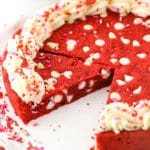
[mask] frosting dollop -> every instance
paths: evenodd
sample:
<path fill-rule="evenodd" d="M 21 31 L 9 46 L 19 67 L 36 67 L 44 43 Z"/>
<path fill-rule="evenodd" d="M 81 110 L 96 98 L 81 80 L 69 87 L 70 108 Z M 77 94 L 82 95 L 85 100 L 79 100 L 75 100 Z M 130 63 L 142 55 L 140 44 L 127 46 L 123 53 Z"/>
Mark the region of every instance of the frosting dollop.
<path fill-rule="evenodd" d="M 150 1 L 148 0 L 139 0 L 135 1 L 132 5 L 132 7 L 131 11 L 132 13 L 138 16 L 145 17 L 149 16 L 150 14 Z"/>
<path fill-rule="evenodd" d="M 102 111 L 100 117 L 100 130 L 101 132 L 112 131 L 116 133 L 117 134 L 121 132 L 122 131 L 130 131 L 137 130 L 141 129 L 146 130 L 150 128 L 150 101 L 148 100 L 142 100 L 137 103 L 130 106 L 126 103 L 120 102 L 111 103 L 106 105 Z"/>
<path fill-rule="evenodd" d="M 34 17 L 30 19 L 25 23 L 23 27 L 20 35 L 16 36 L 8 42 L 7 51 L 7 55 L 3 64 L 4 67 L 7 72 L 12 88 L 24 102 L 28 103 L 29 102 L 40 103 L 45 92 L 45 87 L 44 82 L 42 78 L 38 73 L 34 71 L 35 65 L 33 60 L 36 56 L 40 48 L 42 48 L 44 41 L 51 36 L 53 31 L 65 24 L 65 22 L 73 23 L 76 19 L 84 19 L 88 15 L 100 15 L 104 18 L 107 14 L 107 9 L 120 13 L 121 16 L 123 16 L 130 12 L 143 17 L 150 16 L 150 2 L 147 0 L 100 0 L 66 0 L 65 2 L 58 4 L 54 4 L 46 8 L 39 13 Z M 20 85 L 16 84 L 20 81 Z"/>

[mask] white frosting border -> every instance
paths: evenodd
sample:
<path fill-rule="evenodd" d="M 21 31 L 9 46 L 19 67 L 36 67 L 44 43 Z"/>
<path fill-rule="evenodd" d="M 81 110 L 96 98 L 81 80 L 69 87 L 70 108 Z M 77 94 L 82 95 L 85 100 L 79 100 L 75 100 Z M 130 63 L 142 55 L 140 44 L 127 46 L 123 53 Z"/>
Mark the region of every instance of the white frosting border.
<path fill-rule="evenodd" d="M 112 103 L 105 105 L 105 106 L 101 112 L 100 117 L 100 132 L 112 131 L 116 133 L 117 134 L 121 132 L 122 131 L 129 131 L 140 130 L 140 129 L 144 130 L 148 130 L 150 127 L 150 100 L 142 100 L 138 102 L 131 105 L 127 104 L 128 103 L 118 102 Z"/>

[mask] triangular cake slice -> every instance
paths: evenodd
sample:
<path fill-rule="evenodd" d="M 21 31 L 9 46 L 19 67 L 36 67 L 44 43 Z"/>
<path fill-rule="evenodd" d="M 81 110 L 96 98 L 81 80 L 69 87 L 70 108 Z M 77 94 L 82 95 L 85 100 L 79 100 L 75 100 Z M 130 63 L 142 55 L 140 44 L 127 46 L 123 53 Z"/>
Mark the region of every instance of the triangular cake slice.
<path fill-rule="evenodd" d="M 38 99 L 33 100 L 34 98 L 33 92 L 38 86 L 35 82 L 31 82 L 33 78 L 37 78 L 36 74 L 32 77 L 32 73 L 31 68 L 26 68 L 26 63 L 22 64 L 22 69 L 28 69 L 23 71 L 19 69 L 16 71 L 20 78 L 23 76 L 24 80 L 23 81 L 17 76 L 12 77 L 10 81 L 9 80 L 8 74 L 3 67 L 3 76 L 5 83 L 6 88 L 8 92 L 8 96 L 12 104 L 17 115 L 21 118 L 24 123 L 27 123 L 32 120 L 38 117 L 48 113 L 53 110 L 61 106 L 72 102 L 98 89 L 110 84 L 112 77 L 112 71 L 110 67 L 98 64 L 94 64 L 90 67 L 85 65 L 82 61 L 74 58 L 70 58 L 59 55 L 52 54 L 39 52 L 34 60 L 35 72 L 39 74 L 42 78 L 44 83 L 44 89 L 41 85 L 40 92 L 43 90 L 45 91 L 43 97 L 41 101 L 37 101 Z M 7 64 L 9 68 L 9 63 L 12 63 L 12 56 L 14 60 L 17 54 L 7 54 L 7 60 L 9 56 L 9 60 L 8 64 L 3 63 L 5 67 Z M 12 85 L 17 87 L 21 91 L 18 91 L 22 94 L 21 96 L 26 98 L 20 98 L 12 88 Z M 29 90 L 29 95 L 24 95 L 25 90 Z M 26 82 L 26 87 L 23 86 L 24 82 Z M 27 96 L 32 98 L 26 99 Z M 17 58 L 18 60 L 22 58 Z M 26 72 L 26 76 L 24 75 Z M 17 59 L 16 62 L 17 64 Z"/>

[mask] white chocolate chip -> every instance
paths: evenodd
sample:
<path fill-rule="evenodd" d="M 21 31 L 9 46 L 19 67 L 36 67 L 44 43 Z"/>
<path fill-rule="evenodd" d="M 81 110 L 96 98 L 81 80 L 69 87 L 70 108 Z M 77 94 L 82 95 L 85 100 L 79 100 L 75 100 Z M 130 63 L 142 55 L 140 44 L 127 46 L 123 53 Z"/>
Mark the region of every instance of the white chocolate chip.
<path fill-rule="evenodd" d="M 121 63 L 119 64 L 126 65 L 130 64 L 130 59 L 125 57 L 121 57 L 123 58 L 120 58 L 119 62 Z"/>
<path fill-rule="evenodd" d="M 124 75 L 125 81 L 128 82 L 132 81 L 134 78 L 133 76 L 129 75 Z"/>
<path fill-rule="evenodd" d="M 93 87 L 95 83 L 95 81 L 94 80 L 90 80 L 89 83 L 89 87 Z"/>
<path fill-rule="evenodd" d="M 56 96 L 52 96 L 50 99 L 56 103 L 58 103 L 62 101 L 63 97 L 62 95 L 54 95 Z"/>
<path fill-rule="evenodd" d="M 139 46 L 140 46 L 140 42 L 136 40 L 133 40 L 132 44 L 134 47 Z"/>
<path fill-rule="evenodd" d="M 97 31 L 93 31 L 94 34 L 97 34 L 99 32 Z"/>
<path fill-rule="evenodd" d="M 68 95 L 68 90 L 66 89 L 64 89 L 63 92 L 66 96 L 67 97 L 67 101 L 69 104 L 72 100 L 74 96 L 72 95 Z"/>
<path fill-rule="evenodd" d="M 115 81 L 117 82 L 117 84 L 121 86 L 125 85 L 127 83 L 124 81 L 119 79 Z"/>
<path fill-rule="evenodd" d="M 60 77 L 60 73 L 56 71 L 52 71 L 51 74 L 51 76 L 55 78 L 59 78 Z"/>
<path fill-rule="evenodd" d="M 37 66 L 38 69 L 44 69 L 45 68 L 43 64 L 42 63 L 38 63 Z"/>
<path fill-rule="evenodd" d="M 73 95 L 68 95 L 67 98 L 67 102 L 70 103 L 72 101 L 73 97 Z"/>
<path fill-rule="evenodd" d="M 68 40 L 67 43 L 67 49 L 68 51 L 72 51 L 75 47 L 77 43 L 75 40 Z"/>
<path fill-rule="evenodd" d="M 54 78 L 50 78 L 47 80 L 45 80 L 46 85 L 44 86 L 46 86 L 46 90 L 50 91 L 48 90 L 54 90 L 56 88 L 54 87 L 57 82 L 58 81 Z"/>
<path fill-rule="evenodd" d="M 73 34 L 73 31 L 69 31 L 69 34 Z"/>
<path fill-rule="evenodd" d="M 125 25 L 121 23 L 116 23 L 115 22 L 114 27 L 116 30 L 121 30 L 125 28 Z"/>
<path fill-rule="evenodd" d="M 95 45 L 98 46 L 104 46 L 105 42 L 105 41 L 101 39 L 97 39 L 95 42 Z"/>
<path fill-rule="evenodd" d="M 90 47 L 89 46 L 85 46 L 84 45 L 83 50 L 85 53 L 89 51 L 90 49 Z"/>
<path fill-rule="evenodd" d="M 140 94 L 142 89 L 142 87 L 140 86 L 132 92 L 134 93 L 132 94 Z"/>
<path fill-rule="evenodd" d="M 117 63 L 118 59 L 114 58 L 112 58 L 111 57 L 110 62 L 113 64 Z"/>
<path fill-rule="evenodd" d="M 145 53 L 141 53 L 137 54 L 137 56 L 138 57 L 142 59 L 146 57 L 148 55 Z"/>
<path fill-rule="evenodd" d="M 93 59 L 99 59 L 100 57 L 100 53 L 94 53 L 93 55 Z"/>
<path fill-rule="evenodd" d="M 89 89 L 88 90 L 87 88 L 86 93 L 90 93 L 93 89 L 91 88 Z"/>
<path fill-rule="evenodd" d="M 116 92 L 114 92 L 110 94 L 110 95 L 111 100 L 115 101 L 113 100 L 118 101 L 122 98 L 121 97 L 120 94 Z"/>
<path fill-rule="evenodd" d="M 93 53 L 95 54 L 90 54 L 90 56 L 85 60 L 84 64 L 88 66 L 89 66 L 93 63 L 93 59 L 99 59 L 100 57 L 100 53 Z"/>
<path fill-rule="evenodd" d="M 55 106 L 55 102 L 51 100 L 48 104 L 46 108 L 47 108 L 47 110 L 51 109 Z"/>
<path fill-rule="evenodd" d="M 148 34 L 144 36 L 143 39 L 144 41 L 149 42 L 150 42 L 150 34 Z"/>
<path fill-rule="evenodd" d="M 68 94 L 68 90 L 66 89 L 64 89 L 63 92 L 66 96 Z"/>
<path fill-rule="evenodd" d="M 59 44 L 57 43 L 52 42 L 48 42 L 47 44 L 50 48 L 58 50 L 59 48 Z"/>
<path fill-rule="evenodd" d="M 135 18 L 133 23 L 136 25 L 140 24 L 144 23 L 143 22 L 142 18 Z"/>
<path fill-rule="evenodd" d="M 110 32 L 109 32 L 108 36 L 110 39 L 114 39 L 118 37 L 114 34 L 116 33 Z"/>
<path fill-rule="evenodd" d="M 123 44 L 129 44 L 130 42 L 130 40 L 126 38 L 122 37 L 121 36 L 121 40 Z"/>
<path fill-rule="evenodd" d="M 90 57 L 86 59 L 84 63 L 84 65 L 89 66 L 93 63 L 93 59 L 91 59 Z"/>
<path fill-rule="evenodd" d="M 101 74 L 103 78 L 104 79 L 108 79 L 109 78 L 111 74 L 110 71 L 103 69 L 101 70 Z"/>
<path fill-rule="evenodd" d="M 66 78 L 71 79 L 72 73 L 73 75 L 72 71 L 65 71 L 63 74 Z"/>
<path fill-rule="evenodd" d="M 86 30 L 92 30 L 93 28 L 93 26 L 88 24 L 84 25 L 83 29 Z"/>
<path fill-rule="evenodd" d="M 81 81 L 83 82 L 79 83 L 78 88 L 80 90 L 84 89 L 86 86 L 86 81 Z"/>

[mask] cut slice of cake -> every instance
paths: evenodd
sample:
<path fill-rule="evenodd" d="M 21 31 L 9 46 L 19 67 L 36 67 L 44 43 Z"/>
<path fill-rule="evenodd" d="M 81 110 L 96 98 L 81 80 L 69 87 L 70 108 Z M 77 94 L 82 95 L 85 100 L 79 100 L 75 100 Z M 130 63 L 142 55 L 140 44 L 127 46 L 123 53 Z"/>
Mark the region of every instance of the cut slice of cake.
<path fill-rule="evenodd" d="M 62 105 L 70 103 L 94 91 L 110 84 L 112 77 L 113 72 L 110 67 L 97 64 L 93 64 L 91 67 L 83 65 L 85 64 L 82 61 L 75 58 L 70 58 L 59 55 L 50 54 L 46 53 L 39 52 L 34 60 L 35 71 L 41 76 L 44 82 L 45 92 L 43 96 L 41 101 L 33 101 L 33 99 L 27 100 L 25 99 L 24 101 L 12 90 L 11 85 L 12 85 L 9 80 L 8 75 L 5 69 L 3 67 L 3 76 L 5 83 L 6 88 L 8 92 L 8 96 L 12 105 L 13 105 L 15 111 L 18 116 L 22 119 L 24 123 L 26 123 L 55 109 Z M 14 87 L 16 85 L 18 89 L 23 91 L 27 90 L 34 91 L 37 86 L 34 82 L 29 81 L 33 78 L 31 76 L 32 72 L 30 68 L 26 68 L 26 64 L 22 62 L 22 69 L 28 69 L 21 71 L 20 69 L 16 69 L 16 73 L 20 76 L 24 75 L 24 71 L 28 77 L 24 77 L 25 81 L 30 83 L 23 87 L 23 82 L 19 81 L 19 77 L 12 77 Z M 11 63 L 12 57 L 16 58 L 16 54 L 12 55 L 7 54 L 10 60 L 9 63 Z M 26 97 L 23 92 L 22 93 L 22 97 Z M 28 95 L 32 97 L 35 95 Z M 41 90 L 43 90 L 41 86 Z M 36 76 L 33 77 L 36 78 Z"/>

